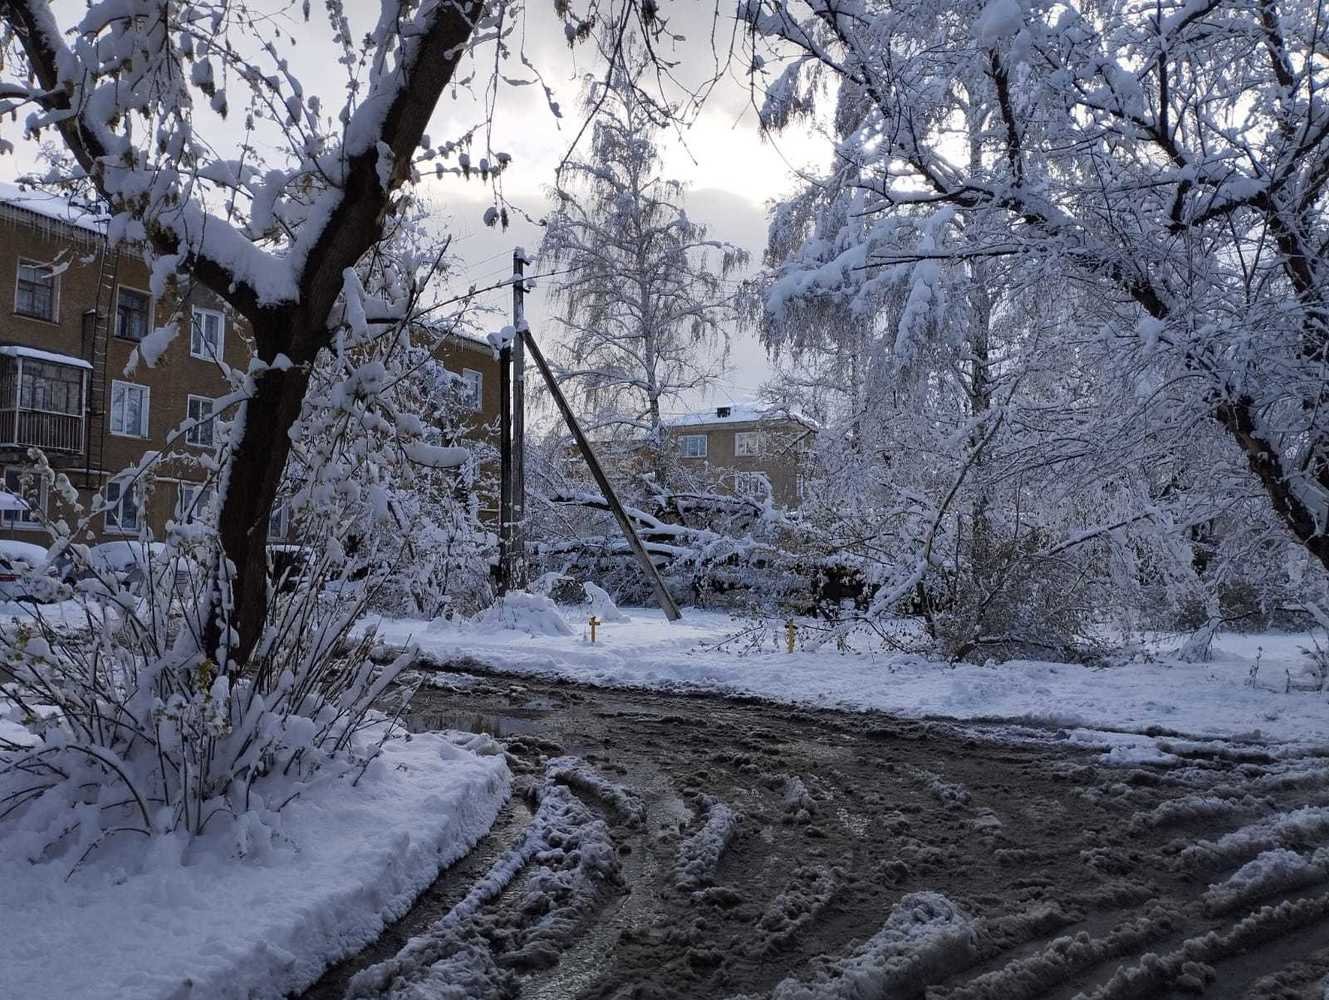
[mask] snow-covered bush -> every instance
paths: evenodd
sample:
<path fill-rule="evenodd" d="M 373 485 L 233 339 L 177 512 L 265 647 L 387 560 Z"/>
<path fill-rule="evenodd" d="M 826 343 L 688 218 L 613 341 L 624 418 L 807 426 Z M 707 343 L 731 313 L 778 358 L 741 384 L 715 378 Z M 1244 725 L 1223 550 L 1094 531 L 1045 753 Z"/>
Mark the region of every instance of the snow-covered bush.
<path fill-rule="evenodd" d="M 234 630 L 222 634 L 214 657 L 206 634 L 219 615 L 229 621 L 231 600 L 217 498 L 226 496 L 241 438 L 234 432 L 253 390 L 253 373 L 228 372 L 235 392 L 217 401 L 220 446 L 204 463 L 208 478 L 194 509 L 180 512 L 159 541 L 144 536 L 108 549 L 78 543 L 106 504 L 100 498 L 86 511 L 66 478 L 32 455 L 52 495 L 62 498 L 68 517 L 44 524 L 53 541 L 50 563 L 67 567 L 66 580 L 57 581 L 43 565 L 45 596 L 64 598 L 60 621 L 36 609 L 32 624 L 0 633 L 0 676 L 11 725 L 0 745 L 0 830 L 36 861 L 59 859 L 75 866 L 114 837 L 227 837 L 241 856 L 260 847 L 280 830 L 280 810 L 316 782 L 356 781 L 393 728 L 379 701 L 406 661 L 375 665 L 365 644 L 347 643 L 350 626 L 387 591 L 436 572 L 426 599 L 477 585 L 448 576 L 451 570 L 484 578 L 487 567 L 474 504 L 460 501 L 449 490 L 473 456 L 457 441 L 444 438 L 449 399 L 426 405 L 412 375 L 422 370 L 449 379 L 429 363 L 437 337 L 457 317 L 431 308 L 432 327 L 418 323 L 422 296 L 437 274 L 438 253 L 399 243 L 344 274 L 337 341 L 315 364 L 313 382 L 291 440 L 294 459 L 284 499 L 294 514 L 297 573 L 264 583 L 263 629 L 243 659 L 233 656 Z M 190 454 L 178 432 L 172 445 L 123 474 L 148 489 L 157 470 Z M 438 542 L 425 558 L 412 547 Z"/>
<path fill-rule="evenodd" d="M 523 591 L 514 591 L 504 595 L 489 608 L 480 613 L 476 619 L 477 623 L 496 629 L 522 631 L 534 635 L 549 636 L 572 635 L 573 631 L 551 599 L 546 596 Z"/>
<path fill-rule="evenodd" d="M 487 605 L 493 595 L 489 570 L 497 539 L 480 521 L 481 497 L 496 486 L 484 470 L 497 456 L 465 398 L 460 373 L 447 370 L 439 356 L 449 342 L 471 335 L 464 307 L 441 312 L 423 296 L 450 274 L 451 261 L 427 231 L 428 215 L 402 205 L 386 241 L 359 267 L 359 287 L 402 287 L 399 322 L 383 328 L 357 322 L 317 361 L 300 419 L 291 432 L 293 456 L 281 492 L 299 535 L 318 550 L 333 553 L 351 578 L 373 577 L 378 583 L 372 603 L 378 610 L 432 617 L 451 612 L 469 613 Z"/>
<path fill-rule="evenodd" d="M 945 591 L 937 596 L 929 618 L 941 653 L 951 660 L 969 659 L 978 661 L 1026 658 L 1065 661 L 1096 660 L 1106 651 L 1099 627 L 1102 619 L 1100 579 L 1089 568 L 1097 554 L 1091 549 L 1045 556 L 1047 541 L 1032 534 L 1013 540 L 988 540 L 981 560 L 966 561 L 955 574 L 945 579 Z"/>
<path fill-rule="evenodd" d="M 118 573 L 60 524 L 50 524 L 54 555 L 66 557 L 70 580 L 57 580 L 42 566 L 31 571 L 43 579 L 47 596 L 62 601 L 49 611 L 37 604 L 29 622 L 10 622 L 0 630 L 0 711 L 9 721 L 0 731 L 0 834 L 34 862 L 59 861 L 73 869 L 113 838 L 210 835 L 224 839 L 241 856 L 258 851 L 280 831 L 280 810 L 316 782 L 357 780 L 392 727 L 374 706 L 405 664 L 405 658 L 382 668 L 370 662 L 366 647 L 346 648 L 346 629 L 364 609 L 364 596 L 325 596 L 326 577 L 316 575 L 291 594 L 272 593 L 268 631 L 245 672 L 222 671 L 200 648 L 199 635 L 208 601 L 198 587 L 203 562 L 216 557 L 216 535 L 193 524 L 174 526 L 166 542 L 141 547 L 152 554 L 141 579 Z M 45 468 L 51 487 L 78 504 L 67 480 Z M 82 512 L 81 528 L 95 512 Z"/>

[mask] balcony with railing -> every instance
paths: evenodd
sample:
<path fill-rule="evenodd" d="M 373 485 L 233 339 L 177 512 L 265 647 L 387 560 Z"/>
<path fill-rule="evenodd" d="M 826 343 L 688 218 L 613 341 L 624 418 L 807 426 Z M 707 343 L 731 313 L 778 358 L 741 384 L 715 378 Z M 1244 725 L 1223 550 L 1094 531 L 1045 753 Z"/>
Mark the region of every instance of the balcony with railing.
<path fill-rule="evenodd" d="M 84 449 L 86 396 L 90 365 L 81 359 L 28 348 L 0 345 L 0 448 L 18 448 L 37 447 L 50 452 L 79 453 Z"/>

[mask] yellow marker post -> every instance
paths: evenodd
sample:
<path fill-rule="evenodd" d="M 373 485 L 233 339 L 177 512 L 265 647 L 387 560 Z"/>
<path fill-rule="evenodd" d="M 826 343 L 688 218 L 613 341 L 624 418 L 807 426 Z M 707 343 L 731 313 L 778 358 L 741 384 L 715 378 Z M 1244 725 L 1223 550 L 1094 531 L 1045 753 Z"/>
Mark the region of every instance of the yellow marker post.
<path fill-rule="evenodd" d="M 787 652 L 791 653 L 795 652 L 795 648 L 797 635 L 797 624 L 791 619 L 786 623 Z"/>
<path fill-rule="evenodd" d="M 596 616 L 592 615 L 589 621 L 591 642 L 595 644 L 597 635 L 597 628 L 601 623 Z"/>

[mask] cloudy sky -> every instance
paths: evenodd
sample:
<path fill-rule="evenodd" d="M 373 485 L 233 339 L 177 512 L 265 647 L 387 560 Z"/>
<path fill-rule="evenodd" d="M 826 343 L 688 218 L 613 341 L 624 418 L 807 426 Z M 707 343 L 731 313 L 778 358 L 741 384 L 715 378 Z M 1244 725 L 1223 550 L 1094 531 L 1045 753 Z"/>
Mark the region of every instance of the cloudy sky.
<path fill-rule="evenodd" d="M 684 40 L 664 46 L 665 57 L 675 60 L 682 89 L 670 91 L 674 96 L 714 79 L 702 106 L 686 128 L 660 136 L 663 174 L 688 184 L 687 206 L 690 217 L 708 225 L 712 236 L 746 247 L 756 267 L 765 248 L 767 203 L 794 188 L 795 172 L 826 158 L 828 146 L 823 139 L 806 135 L 763 138 L 759 133 L 741 53 L 725 66 L 734 21 L 714 19 L 715 5 L 705 0 L 683 0 L 662 6 L 671 19 L 669 28 Z M 546 190 L 582 124 L 581 79 L 602 66 L 590 45 L 569 51 L 558 22 L 543 4 L 532 8 L 524 50 L 560 103 L 563 118 L 554 118 L 539 84 L 502 90 L 493 122 L 492 148 L 510 153 L 514 162 L 504 178 L 504 195 L 510 203 L 537 221 L 547 209 Z M 536 250 L 542 230 L 514 211 L 508 232 L 484 227 L 481 217 L 493 198 L 483 185 L 449 178 L 426 181 L 429 201 L 448 222 L 477 285 L 504 278 L 514 244 Z M 751 335 L 734 331 L 726 382 L 707 398 L 688 402 L 688 408 L 751 398 L 769 371 L 763 350 Z M 474 102 L 461 95 L 452 107 L 439 109 L 445 135 L 462 132 L 482 116 Z M 528 297 L 528 314 L 535 334 L 551 339 L 558 335 L 538 291 Z M 499 303 L 507 302 L 506 292 L 492 296 Z M 590 136 L 583 136 L 579 150 L 588 146 Z"/>
<path fill-rule="evenodd" d="M 501 86 L 489 117 L 486 87 L 495 63 L 491 46 L 457 76 L 474 76 L 471 86 L 456 86 L 442 99 L 429 129 L 434 144 L 457 138 L 486 121 L 472 148 L 476 161 L 488 149 L 510 153 L 513 162 L 503 176 L 503 196 L 515 210 L 508 231 L 483 226 L 484 210 L 494 203 L 494 193 L 484 182 L 451 176 L 424 180 L 422 193 L 467 265 L 466 281 L 481 287 L 508 275 L 513 247 L 521 245 L 533 253 L 541 242 L 538 221 L 548 209 L 546 192 L 583 123 L 581 98 L 585 74 L 602 72 L 603 65 L 592 44 L 569 48 L 551 0 L 530 0 L 517 28 L 507 37 L 511 55 L 499 70 L 510 82 Z M 766 140 L 759 135 L 740 43 L 731 64 L 728 56 L 736 33 L 731 16 L 720 17 L 715 0 L 669 0 L 661 5 L 674 39 L 657 42 L 657 51 L 674 64 L 665 95 L 678 101 L 707 82 L 707 98 L 686 129 L 660 136 L 663 174 L 688 184 L 687 208 L 692 219 L 708 224 L 712 236 L 744 246 L 758 263 L 765 244 L 766 203 L 793 189 L 796 168 L 806 168 L 827 158 L 827 142 L 807 134 Z M 347 71 L 339 64 L 322 4 L 314 4 L 310 21 L 299 18 L 299 4 L 270 0 L 271 15 L 259 35 L 273 40 L 307 94 L 319 94 L 326 109 L 341 106 Z M 690 401 L 689 407 L 749 399 L 769 371 L 763 351 L 750 336 L 735 331 L 726 383 L 709 399 Z M 219 151 L 244 141 L 243 114 L 234 111 L 224 123 L 202 107 L 195 112 L 196 127 Z M 528 299 L 528 316 L 537 335 L 551 341 L 558 336 L 539 288 Z M 368 0 L 353 0 L 344 4 L 356 38 L 371 27 L 379 5 Z M 21 142 L 4 176 L 12 177 L 35 167 L 33 146 Z M 57 0 L 55 6 L 63 24 L 75 23 L 82 13 L 82 2 Z M 505 305 L 511 296 L 506 290 L 488 296 L 494 306 Z M 562 118 L 551 113 L 544 86 L 561 107 Z M 229 89 L 232 102 L 244 100 L 237 85 Z M 263 146 L 261 126 L 248 140 Z"/>

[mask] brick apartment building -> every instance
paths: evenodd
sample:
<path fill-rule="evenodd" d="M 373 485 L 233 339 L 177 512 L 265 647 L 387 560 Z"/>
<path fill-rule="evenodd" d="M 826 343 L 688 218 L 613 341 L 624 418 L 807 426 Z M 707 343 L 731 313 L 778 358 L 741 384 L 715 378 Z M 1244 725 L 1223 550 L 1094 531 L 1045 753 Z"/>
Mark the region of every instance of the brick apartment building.
<path fill-rule="evenodd" d="M 47 194 L 0 183 L 0 272 L 10 280 L 0 282 L 0 458 L 6 491 L 19 494 L 30 447 L 42 448 L 52 466 L 69 476 L 86 510 L 99 491 L 111 505 L 90 524 L 95 540 L 162 535 L 168 520 L 185 517 L 199 498 L 216 437 L 212 420 L 213 400 L 229 389 L 218 360 L 243 370 L 250 359 L 251 342 L 243 322 L 208 289 L 184 285 L 158 300 L 150 293 L 148 271 L 135 248 L 108 246 L 103 221 L 93 212 Z M 448 369 L 463 376 L 478 426 L 492 425 L 498 414 L 498 367 L 489 346 L 457 336 L 440 349 L 440 358 Z M 180 331 L 153 367 L 141 364 L 129 374 L 125 370 L 141 338 L 178 315 Z M 0 537 L 44 540 L 33 513 L 0 510 Z M 131 486 L 122 473 L 150 453 L 164 456 Z M 24 498 L 53 517 L 65 516 L 60 499 L 43 493 Z M 289 531 L 283 509 L 273 514 L 269 536 L 284 539 Z"/>
<path fill-rule="evenodd" d="M 769 482 L 773 500 L 779 506 L 795 508 L 801 500 L 802 464 L 816 434 L 816 426 L 808 419 L 781 409 L 768 409 L 750 405 L 735 404 L 667 418 L 665 425 L 681 467 L 721 490 L 744 495 L 756 495 L 764 490 L 755 477 L 762 476 Z"/>

